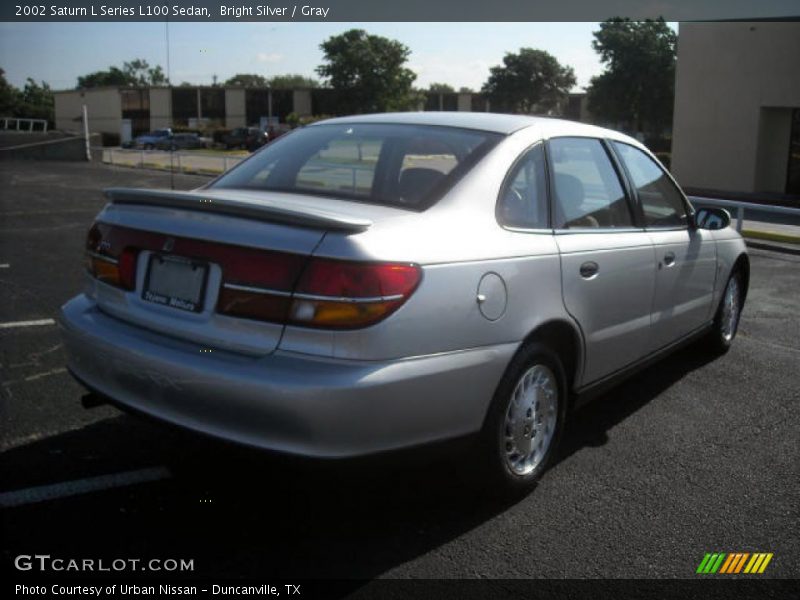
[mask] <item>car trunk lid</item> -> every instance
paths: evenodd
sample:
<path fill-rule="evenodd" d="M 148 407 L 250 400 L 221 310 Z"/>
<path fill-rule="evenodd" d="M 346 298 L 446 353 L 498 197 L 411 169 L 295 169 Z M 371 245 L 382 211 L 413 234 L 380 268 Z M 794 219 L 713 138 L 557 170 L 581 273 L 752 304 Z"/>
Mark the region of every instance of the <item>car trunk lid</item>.
<path fill-rule="evenodd" d="M 350 203 L 286 194 L 231 190 L 199 190 L 188 192 L 181 191 L 117 188 L 106 189 L 106 196 L 116 205 L 138 205 L 166 207 L 226 215 L 254 220 L 315 229 L 354 232 L 364 231 L 372 225 L 372 220 L 356 214 L 356 210 L 345 208 Z"/>
<path fill-rule="evenodd" d="M 99 263 L 101 270 L 113 263 L 130 279 L 125 290 L 125 281 L 90 279 L 90 291 L 102 311 L 130 323 L 196 344 L 199 353 L 227 350 L 253 355 L 265 355 L 276 349 L 285 326 L 278 317 L 274 322 L 244 318 L 242 308 L 228 298 L 231 290 L 257 290 L 253 301 L 258 302 L 258 290 L 272 290 L 269 306 L 258 308 L 278 314 L 285 308 L 279 299 L 288 298 L 307 261 L 328 231 L 356 233 L 369 227 L 371 221 L 349 212 L 264 198 L 264 194 L 160 191 L 156 190 L 112 189 L 106 192 L 111 201 L 98 216 L 96 230 L 87 243 L 90 264 Z"/>

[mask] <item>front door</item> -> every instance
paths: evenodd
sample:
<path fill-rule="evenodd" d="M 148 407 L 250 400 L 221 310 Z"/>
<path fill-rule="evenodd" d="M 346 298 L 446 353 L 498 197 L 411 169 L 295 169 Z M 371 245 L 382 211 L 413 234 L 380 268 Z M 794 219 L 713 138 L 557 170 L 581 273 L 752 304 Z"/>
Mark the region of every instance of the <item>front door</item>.
<path fill-rule="evenodd" d="M 681 338 L 705 324 L 712 316 L 712 302 L 716 271 L 716 246 L 709 231 L 688 228 L 688 204 L 676 185 L 664 170 L 645 152 L 628 144 L 613 142 L 613 146 L 625 167 L 639 203 L 647 233 L 654 245 L 656 262 L 656 283 L 652 309 L 652 331 L 649 351 L 655 351 Z"/>

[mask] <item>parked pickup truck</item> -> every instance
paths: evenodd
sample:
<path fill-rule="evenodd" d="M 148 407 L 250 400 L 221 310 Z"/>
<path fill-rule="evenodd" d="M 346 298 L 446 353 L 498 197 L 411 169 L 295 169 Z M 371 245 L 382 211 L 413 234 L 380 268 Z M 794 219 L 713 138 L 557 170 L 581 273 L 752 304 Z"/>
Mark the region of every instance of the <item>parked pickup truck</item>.
<path fill-rule="evenodd" d="M 173 137 L 172 131 L 169 127 L 162 129 L 158 129 L 136 137 L 134 141 L 134 148 L 154 149 L 158 143 L 163 141 L 167 138 Z"/>
<path fill-rule="evenodd" d="M 232 129 L 229 133 L 224 136 L 223 141 L 227 149 L 235 148 L 244 148 L 252 152 L 267 143 L 267 137 L 263 131 L 256 127 L 241 127 Z"/>

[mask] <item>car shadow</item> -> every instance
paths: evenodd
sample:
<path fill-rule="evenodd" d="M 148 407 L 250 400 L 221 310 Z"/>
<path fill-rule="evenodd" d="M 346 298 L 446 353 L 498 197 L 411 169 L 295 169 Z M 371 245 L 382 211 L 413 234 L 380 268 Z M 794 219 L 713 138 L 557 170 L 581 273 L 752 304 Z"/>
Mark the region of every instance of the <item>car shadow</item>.
<path fill-rule="evenodd" d="M 705 366 L 720 357 L 709 351 L 702 340 L 685 347 L 648 367 L 630 378 L 611 388 L 570 415 L 568 426 L 562 439 L 557 462 L 563 461 L 576 452 L 587 446 L 602 446 L 608 441 L 608 431 L 657 397 L 692 372 Z"/>
<path fill-rule="evenodd" d="M 78 558 L 86 556 L 194 559 L 193 577 L 324 578 L 370 579 L 423 555 L 496 517 L 524 498 L 499 498 L 471 476 L 469 463 L 459 444 L 346 461 L 311 461 L 271 454 L 214 441 L 130 416 L 116 415 L 78 430 L 38 440 L 5 452 L 0 475 L 3 491 L 166 464 L 173 476 L 164 480 L 21 506 L 3 511 L 4 552 L 11 558 L 19 553 L 43 553 Z M 608 431 L 689 373 L 713 359 L 693 345 L 642 372 L 574 414 L 550 476 L 557 476 L 558 465 L 580 450 L 606 443 Z"/>

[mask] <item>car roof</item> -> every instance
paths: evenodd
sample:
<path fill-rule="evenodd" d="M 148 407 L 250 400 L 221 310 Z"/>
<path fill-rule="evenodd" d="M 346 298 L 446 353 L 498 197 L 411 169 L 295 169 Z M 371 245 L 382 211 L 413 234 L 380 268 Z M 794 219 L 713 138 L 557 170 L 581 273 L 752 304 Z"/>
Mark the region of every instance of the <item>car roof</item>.
<path fill-rule="evenodd" d="M 535 124 L 540 118 L 525 116 L 494 113 L 486 113 L 432 111 L 428 112 L 409 112 L 383 113 L 348 116 L 329 119 L 313 124 L 323 124 L 376 123 L 387 124 L 430 125 L 446 126 L 481 130 L 509 134 L 522 128 Z"/>
<path fill-rule="evenodd" d="M 445 126 L 486 131 L 508 135 L 520 130 L 536 126 L 544 137 L 573 135 L 610 138 L 641 146 L 638 141 L 616 131 L 582 123 L 557 118 L 482 112 L 426 111 L 428 112 L 405 112 L 358 115 L 328 119 L 316 122 L 312 125 L 372 123 Z"/>

